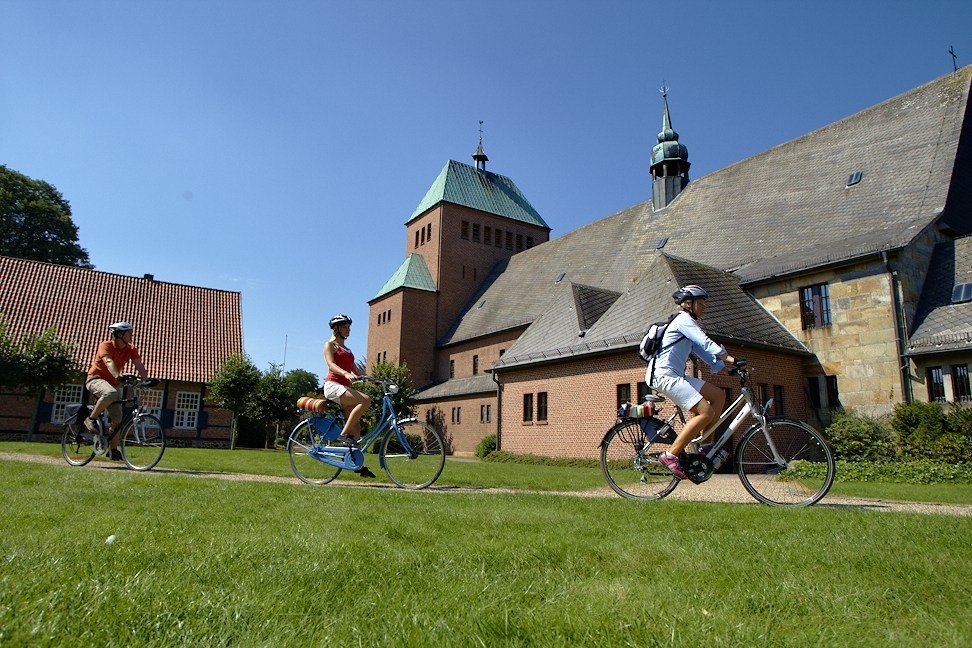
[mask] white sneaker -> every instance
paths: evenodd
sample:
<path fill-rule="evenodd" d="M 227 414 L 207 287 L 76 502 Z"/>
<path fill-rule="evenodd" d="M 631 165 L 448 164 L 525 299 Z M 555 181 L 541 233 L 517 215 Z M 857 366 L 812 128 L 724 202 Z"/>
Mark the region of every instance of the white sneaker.
<path fill-rule="evenodd" d="M 95 434 L 99 433 L 98 427 L 95 420 L 89 417 L 84 417 L 84 425 L 86 429 Z"/>

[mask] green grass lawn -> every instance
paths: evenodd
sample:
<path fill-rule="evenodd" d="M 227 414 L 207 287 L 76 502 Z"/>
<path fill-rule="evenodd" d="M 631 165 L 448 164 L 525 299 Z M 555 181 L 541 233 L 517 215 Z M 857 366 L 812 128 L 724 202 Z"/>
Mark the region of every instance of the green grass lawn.
<path fill-rule="evenodd" d="M 965 646 L 972 637 L 972 604 L 970 600 L 972 519 L 821 508 L 791 510 L 766 507 L 660 501 L 646 506 L 620 499 L 592 499 L 541 495 L 442 494 L 395 490 L 312 488 L 299 484 L 237 482 L 0 461 L 0 645 L 343 645 L 456 646 L 919 645 Z"/>
<path fill-rule="evenodd" d="M 607 487 L 599 469 L 504 463 L 491 463 L 447 457 L 445 469 L 435 485 L 477 488 L 508 488 L 518 490 L 559 491 L 576 491 Z M 159 467 L 200 472 L 228 472 L 293 477 L 286 451 L 242 449 L 232 451 L 188 448 L 167 448 Z M 972 484 L 940 484 L 922 485 L 868 482 L 836 482 L 829 494 L 908 501 L 972 504 Z M 16 452 L 60 457 L 60 445 L 48 443 L 0 442 L 0 452 Z M 385 473 L 378 469 L 377 455 L 367 454 L 366 463 L 377 473 L 377 482 L 390 483 Z M 351 473 L 343 472 L 340 479 L 360 480 Z"/>

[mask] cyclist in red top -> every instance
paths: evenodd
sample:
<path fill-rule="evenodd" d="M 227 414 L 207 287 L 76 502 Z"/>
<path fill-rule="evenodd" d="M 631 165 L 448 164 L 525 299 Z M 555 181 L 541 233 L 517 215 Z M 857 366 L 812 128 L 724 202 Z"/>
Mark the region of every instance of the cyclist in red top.
<path fill-rule="evenodd" d="M 99 344 L 89 369 L 85 385 L 86 389 L 98 399 L 88 418 L 83 423 L 90 432 L 97 433 L 96 419 L 107 408 L 110 426 L 118 425 L 122 419 L 122 408 L 118 401 L 121 396 L 116 387 L 120 384 L 118 378 L 126 364 L 131 361 L 142 380 L 147 380 L 147 372 L 137 348 L 132 344 L 133 336 L 133 325 L 127 322 L 118 322 L 109 326 L 110 339 Z M 117 434 L 110 441 L 109 459 L 121 460 L 121 455 L 117 447 L 119 439 Z"/>
<path fill-rule="evenodd" d="M 352 319 L 346 315 L 341 314 L 330 319 L 329 325 L 332 330 L 332 336 L 325 345 L 323 351 L 329 371 L 325 379 L 323 393 L 326 398 L 339 404 L 344 412 L 346 422 L 340 438 L 349 444 L 356 444 L 360 436 L 360 420 L 371 404 L 370 398 L 351 387 L 351 383 L 358 378 L 353 353 L 344 345 L 350 334 Z M 363 466 L 356 472 L 364 477 L 372 477 L 376 476 L 367 467 Z"/>

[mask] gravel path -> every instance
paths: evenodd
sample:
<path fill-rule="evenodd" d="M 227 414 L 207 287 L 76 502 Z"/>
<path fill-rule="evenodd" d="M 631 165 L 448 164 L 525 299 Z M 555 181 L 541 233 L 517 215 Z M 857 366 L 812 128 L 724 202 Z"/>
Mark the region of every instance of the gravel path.
<path fill-rule="evenodd" d="M 962 516 L 972 517 L 972 505 L 897 501 L 827 495 L 817 506 L 829 508 L 853 508 L 879 511 Z M 720 502 L 757 505 L 756 501 L 747 493 L 735 475 L 718 474 L 702 485 L 681 484 L 668 498 L 689 501 Z M 452 486 L 433 486 L 425 490 L 430 493 L 500 494 L 542 494 L 564 496 L 598 498 L 614 498 L 619 497 L 606 486 L 584 491 L 529 491 L 504 488 L 472 488 Z M 294 477 L 285 477 L 236 473 L 211 472 L 157 468 L 144 474 L 163 475 L 176 475 L 234 481 L 297 484 L 301 483 Z M 0 452 L 0 460 L 16 461 L 59 466 L 70 469 L 61 458 L 41 455 Z M 385 489 L 394 489 L 393 485 L 378 483 L 363 483 L 359 481 L 336 480 L 327 487 L 339 487 Z M 109 462 L 96 460 L 84 468 L 113 471 L 128 470 L 119 462 Z"/>

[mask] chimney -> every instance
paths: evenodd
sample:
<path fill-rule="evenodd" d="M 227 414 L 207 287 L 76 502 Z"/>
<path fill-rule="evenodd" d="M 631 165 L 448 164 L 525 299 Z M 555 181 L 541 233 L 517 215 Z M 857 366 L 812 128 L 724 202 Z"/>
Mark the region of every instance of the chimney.
<path fill-rule="evenodd" d="M 152 274 L 147 273 L 143 275 L 143 277 L 144 279 L 150 281 L 154 281 L 154 275 Z"/>

